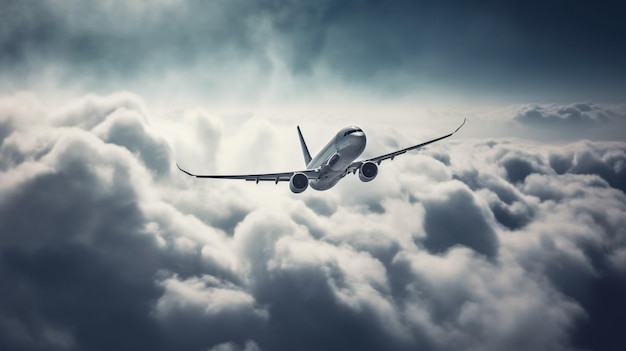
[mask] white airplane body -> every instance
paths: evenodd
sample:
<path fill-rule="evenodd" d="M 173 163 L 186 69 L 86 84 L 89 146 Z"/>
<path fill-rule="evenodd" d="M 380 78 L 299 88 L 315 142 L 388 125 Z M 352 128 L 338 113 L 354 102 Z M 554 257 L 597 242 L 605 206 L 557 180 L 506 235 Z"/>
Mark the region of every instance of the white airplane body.
<path fill-rule="evenodd" d="M 465 119 L 462 124 L 453 132 L 438 138 L 419 144 L 393 152 L 376 157 L 360 161 L 355 161 L 364 151 L 366 144 L 366 135 L 360 128 L 353 126 L 341 129 L 333 139 L 312 159 L 299 127 L 297 129 L 305 161 L 306 169 L 301 171 L 274 173 L 239 175 L 199 175 L 190 173 L 177 165 L 180 170 L 188 175 L 200 178 L 231 179 L 238 179 L 257 182 L 262 181 L 273 181 L 277 183 L 281 181 L 288 181 L 291 191 L 295 193 L 302 193 L 309 185 L 316 190 L 328 190 L 338 183 L 341 179 L 349 173 L 355 173 L 358 169 L 360 181 L 368 182 L 374 179 L 378 172 L 378 166 L 384 160 L 389 159 L 393 160 L 397 156 L 449 137 L 456 133 L 465 123 Z"/>

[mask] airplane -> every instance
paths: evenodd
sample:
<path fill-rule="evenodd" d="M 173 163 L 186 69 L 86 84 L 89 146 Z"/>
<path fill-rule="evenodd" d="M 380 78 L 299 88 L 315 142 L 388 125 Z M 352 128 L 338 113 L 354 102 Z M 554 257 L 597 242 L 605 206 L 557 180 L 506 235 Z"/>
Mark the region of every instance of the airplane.
<path fill-rule="evenodd" d="M 359 179 L 364 182 L 371 182 L 378 175 L 378 167 L 383 160 L 392 160 L 397 156 L 449 137 L 456 133 L 466 123 L 465 118 L 463 123 L 451 133 L 429 141 L 379 156 L 359 161 L 353 161 L 364 152 L 366 144 L 366 135 L 360 127 L 352 126 L 341 129 L 313 159 L 310 154 L 299 126 L 296 126 L 306 167 L 304 170 L 287 172 L 243 175 L 203 175 L 193 174 L 183 169 L 177 164 L 180 171 L 197 178 L 234 179 L 259 182 L 260 181 L 272 181 L 276 183 L 288 180 L 290 189 L 294 193 L 301 193 L 306 190 L 309 185 L 316 190 L 321 191 L 330 189 L 349 173 L 359 172 Z"/>

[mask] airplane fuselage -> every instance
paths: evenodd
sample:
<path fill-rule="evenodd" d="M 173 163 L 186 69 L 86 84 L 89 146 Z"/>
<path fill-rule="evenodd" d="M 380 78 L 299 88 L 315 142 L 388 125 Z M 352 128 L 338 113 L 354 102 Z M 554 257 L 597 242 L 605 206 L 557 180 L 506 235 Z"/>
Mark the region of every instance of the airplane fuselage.
<path fill-rule="evenodd" d="M 352 126 L 341 129 L 337 134 L 311 161 L 307 166 L 307 169 L 319 169 L 320 174 L 318 179 L 314 179 L 310 181 L 310 186 L 316 190 L 326 190 L 332 188 L 341 179 L 347 174 L 347 169 L 352 163 L 357 158 L 361 155 L 366 146 L 366 137 L 364 132 L 358 127 Z"/>

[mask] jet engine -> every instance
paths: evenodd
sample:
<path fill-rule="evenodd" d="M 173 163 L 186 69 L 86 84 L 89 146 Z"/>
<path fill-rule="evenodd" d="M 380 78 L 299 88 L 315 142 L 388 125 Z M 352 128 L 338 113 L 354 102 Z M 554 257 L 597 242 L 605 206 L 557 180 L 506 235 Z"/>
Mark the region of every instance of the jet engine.
<path fill-rule="evenodd" d="M 305 174 L 301 173 L 294 173 L 291 177 L 289 183 L 290 190 L 294 193 L 301 193 L 306 190 L 309 184 L 309 182 L 308 178 Z"/>
<path fill-rule="evenodd" d="M 378 171 L 378 166 L 373 162 L 368 162 L 370 161 L 366 162 L 365 162 L 360 166 L 359 171 L 359 179 L 364 182 L 368 182 L 373 180 L 377 175 Z"/>

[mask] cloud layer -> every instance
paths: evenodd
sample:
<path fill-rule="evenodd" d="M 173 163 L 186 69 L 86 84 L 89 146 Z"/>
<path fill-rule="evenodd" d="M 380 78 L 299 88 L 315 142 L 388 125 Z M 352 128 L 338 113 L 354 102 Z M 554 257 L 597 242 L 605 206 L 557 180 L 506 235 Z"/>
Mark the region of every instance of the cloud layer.
<path fill-rule="evenodd" d="M 451 140 L 382 165 L 379 178 L 367 185 L 349 177 L 329 192 L 292 195 L 285 186 L 195 180 L 174 170 L 174 156 L 194 151 L 204 157 L 237 157 L 244 166 L 253 156 L 228 152 L 219 118 L 200 110 L 189 111 L 168 121 L 152 115 L 140 98 L 127 92 L 106 96 L 86 96 L 55 115 L 49 113 L 30 95 L 5 96 L 0 103 L 0 284 L 0 349 L 62 350 L 91 349 L 317 350 L 322 349 L 400 350 L 427 349 L 523 350 L 532 349 L 619 349 L 624 346 L 621 334 L 626 286 L 626 144 L 619 142 L 579 142 L 558 146 L 514 139 Z M 243 131 L 255 150 L 268 140 L 254 137 L 256 132 L 275 136 L 279 127 L 267 121 Z M 159 122 L 172 126 L 167 140 L 158 131 Z"/>

